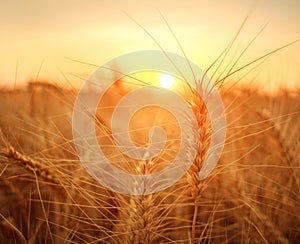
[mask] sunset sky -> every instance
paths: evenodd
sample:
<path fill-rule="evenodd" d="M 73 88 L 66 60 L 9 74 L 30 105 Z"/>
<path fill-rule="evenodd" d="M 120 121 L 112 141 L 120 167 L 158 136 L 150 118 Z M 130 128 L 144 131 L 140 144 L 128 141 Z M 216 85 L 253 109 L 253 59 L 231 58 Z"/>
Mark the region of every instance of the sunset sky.
<path fill-rule="evenodd" d="M 228 63 L 232 62 L 255 35 L 268 22 L 268 26 L 244 55 L 236 66 L 238 68 L 264 54 L 290 42 L 300 38 L 300 0 L 263 0 L 259 1 L 229 0 L 198 1 L 194 0 L 164 1 L 144 1 L 130 0 L 126 1 L 80 0 L 55 1 L 49 0 L 30 0 L 24 1 L 18 0 L 0 1 L 0 27 L 1 31 L 0 48 L 0 86 L 14 85 L 15 81 L 20 85 L 30 79 L 36 79 L 39 72 L 39 78 L 65 84 L 67 79 L 73 84 L 87 78 L 95 68 L 69 59 L 100 65 L 114 57 L 127 52 L 146 49 L 159 49 L 156 43 L 135 23 L 123 12 L 125 12 L 150 32 L 165 50 L 181 54 L 180 49 L 159 13 L 159 10 L 167 20 L 180 42 L 188 57 L 205 70 L 212 63 L 231 40 L 250 10 L 254 6 L 249 19 L 223 65 L 223 71 Z M 297 86 L 300 82 L 300 41 L 292 46 L 277 53 L 243 79 L 245 81 L 254 80 L 254 84 L 260 84 L 266 87 L 273 87 L 279 85 Z M 234 78 L 241 78 L 250 68 L 235 75 Z"/>

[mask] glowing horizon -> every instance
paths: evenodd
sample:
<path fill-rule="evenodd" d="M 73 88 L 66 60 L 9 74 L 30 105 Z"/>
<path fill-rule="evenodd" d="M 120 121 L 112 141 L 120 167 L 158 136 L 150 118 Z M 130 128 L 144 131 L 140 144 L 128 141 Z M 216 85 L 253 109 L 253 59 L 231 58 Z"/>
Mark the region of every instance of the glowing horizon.
<path fill-rule="evenodd" d="M 160 48 L 147 34 L 122 11 L 126 12 L 151 33 L 163 49 L 183 55 L 172 34 L 156 8 L 160 10 L 173 30 L 188 58 L 198 64 L 203 70 L 207 69 L 225 48 L 234 36 L 252 6 L 246 1 L 236 2 L 232 0 L 207 2 L 199 4 L 198 1 L 179 1 L 175 3 L 168 1 L 161 2 L 155 1 L 148 3 L 132 0 L 124 2 L 120 1 L 114 1 L 104 4 L 93 0 L 86 3 L 79 1 L 53 2 L 49 0 L 41 2 L 34 0 L 29 1 L 23 4 L 13 0 L 9 2 L 0 2 L 0 25 L 2 29 L 2 38 L 0 48 L 1 57 L 0 64 L 0 86 L 12 86 L 15 82 L 19 85 L 31 79 L 51 80 L 65 85 L 67 79 L 73 84 L 82 82 L 96 68 L 70 59 L 101 65 L 112 58 L 121 54 L 138 50 Z M 238 56 L 265 24 L 270 20 L 269 24 L 245 53 L 233 70 L 237 69 L 263 55 L 300 37 L 300 31 L 298 25 L 300 18 L 296 9 L 300 9 L 300 3 L 291 0 L 281 3 L 268 0 L 263 2 L 258 2 L 254 10 L 217 74 L 212 79 L 224 76 L 230 68 L 226 69 L 229 63 L 233 64 Z M 256 66 L 259 62 L 242 71 L 235 74 L 230 78 L 236 80 L 240 78 L 253 84 L 271 87 L 281 85 L 292 87 L 298 86 L 300 82 L 299 66 L 300 62 L 300 49 L 298 43 L 273 55 L 264 63 L 247 76 L 243 77 L 246 73 Z M 209 71 L 209 76 L 213 75 L 217 65 Z"/>

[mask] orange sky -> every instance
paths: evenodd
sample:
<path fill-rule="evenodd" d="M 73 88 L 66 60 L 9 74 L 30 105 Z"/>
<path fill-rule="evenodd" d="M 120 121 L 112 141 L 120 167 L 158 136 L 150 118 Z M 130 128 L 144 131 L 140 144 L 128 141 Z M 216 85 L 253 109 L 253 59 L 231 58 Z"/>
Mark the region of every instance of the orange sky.
<path fill-rule="evenodd" d="M 143 1 L 131 0 L 127 1 L 81 0 L 51 1 L 27 0 L 28 1 L 11 0 L 0 2 L 0 27 L 1 31 L 0 48 L 0 86 L 13 85 L 16 79 L 18 85 L 31 78 L 35 79 L 40 68 L 39 78 L 65 83 L 65 79 L 62 73 L 74 84 L 79 81 L 78 76 L 84 79 L 96 68 L 69 60 L 65 57 L 100 65 L 112 58 L 124 53 L 144 49 L 159 49 L 154 41 L 122 11 L 126 12 L 151 32 L 165 50 L 181 53 L 179 48 L 160 15 L 157 9 L 161 11 L 170 24 L 183 47 L 188 57 L 205 70 L 232 38 L 252 6 L 256 1 L 255 8 L 221 69 L 224 70 L 227 64 L 242 51 L 247 44 L 266 23 L 270 21 L 267 27 L 245 54 L 236 67 L 240 67 L 259 56 L 290 42 L 300 38 L 300 2 L 296 0 L 280 0 L 276 1 L 268 0 L 254 1 L 238 0 L 220 0 L 206 1 L 187 0 Z M 242 80 L 249 80 L 254 79 L 255 84 L 261 84 L 265 87 L 274 87 L 279 83 L 290 86 L 298 85 L 300 81 L 300 42 L 270 57 L 266 62 Z M 237 74 L 234 78 L 241 78 L 246 71 Z"/>

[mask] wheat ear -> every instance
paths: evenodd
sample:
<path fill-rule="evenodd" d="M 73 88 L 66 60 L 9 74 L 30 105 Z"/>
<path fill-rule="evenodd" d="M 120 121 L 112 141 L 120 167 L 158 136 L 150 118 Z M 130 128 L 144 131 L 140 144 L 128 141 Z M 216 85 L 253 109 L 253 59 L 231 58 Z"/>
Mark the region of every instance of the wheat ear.
<path fill-rule="evenodd" d="M 119 212 L 118 217 L 120 221 L 120 224 L 115 226 L 116 231 L 119 232 L 120 236 L 119 241 L 130 244 L 133 243 L 152 243 L 154 236 L 153 231 L 156 227 L 154 224 L 154 195 L 150 194 L 148 195 L 122 195 L 118 194 L 117 196 L 119 208 Z M 142 174 L 147 174 L 150 163 L 148 159 L 140 162 L 136 169 L 137 173 Z"/>
<path fill-rule="evenodd" d="M 199 201 L 201 197 L 201 192 L 203 189 L 203 184 L 198 178 L 199 173 L 201 169 L 207 153 L 210 142 L 211 131 L 210 124 L 206 107 L 203 101 L 197 96 L 194 97 L 199 98 L 191 104 L 198 122 L 199 128 L 199 133 L 200 139 L 199 148 L 195 159 L 187 174 L 187 179 L 188 185 L 190 189 L 190 193 L 193 200 L 194 208 L 192 219 L 191 232 L 191 241 L 194 242 L 196 235 L 196 229 L 199 207 Z"/>
<path fill-rule="evenodd" d="M 2 150 L 0 153 L 6 160 L 6 161 L 10 161 L 11 159 L 16 162 L 19 163 L 27 169 L 35 173 L 42 178 L 43 178 L 47 181 L 51 182 L 55 184 L 59 184 L 60 182 L 59 178 L 57 176 L 57 172 L 54 172 L 51 168 L 32 158 L 17 151 L 13 146 L 9 145 L 8 145 L 6 150 Z"/>

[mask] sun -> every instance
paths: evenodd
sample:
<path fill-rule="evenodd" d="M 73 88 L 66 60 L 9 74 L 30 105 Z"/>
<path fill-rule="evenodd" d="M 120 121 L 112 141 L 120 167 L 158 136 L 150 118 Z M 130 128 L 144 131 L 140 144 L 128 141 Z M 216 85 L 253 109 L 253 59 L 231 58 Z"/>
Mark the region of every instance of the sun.
<path fill-rule="evenodd" d="M 174 77 L 168 74 L 165 74 L 161 75 L 159 79 L 160 83 L 160 86 L 164 88 L 171 88 L 172 84 L 173 86 L 174 81 Z"/>

